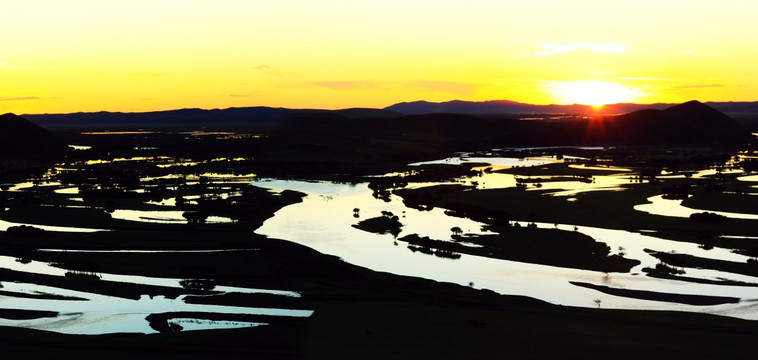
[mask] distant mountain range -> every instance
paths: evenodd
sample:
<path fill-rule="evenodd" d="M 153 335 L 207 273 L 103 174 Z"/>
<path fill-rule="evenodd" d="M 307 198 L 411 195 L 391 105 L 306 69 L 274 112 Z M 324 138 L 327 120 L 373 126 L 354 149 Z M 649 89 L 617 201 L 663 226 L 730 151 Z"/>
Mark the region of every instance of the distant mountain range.
<path fill-rule="evenodd" d="M 66 137 L 71 141 L 88 141 L 80 136 L 82 131 L 99 130 L 167 130 L 171 133 L 199 130 L 232 131 L 265 135 L 247 142 L 208 142 L 209 146 L 233 146 L 254 152 L 256 158 L 274 163 L 278 160 L 333 163 L 337 159 L 347 159 L 351 162 L 385 163 L 389 161 L 404 162 L 418 159 L 442 157 L 454 152 L 486 150 L 496 148 L 543 146 L 603 146 L 650 145 L 657 146 L 733 144 L 751 140 L 750 131 L 725 114 L 703 103 L 692 101 L 662 109 L 648 108 L 619 115 L 601 115 L 550 120 L 522 120 L 520 116 L 481 114 L 451 113 L 456 109 L 446 108 L 437 112 L 409 115 L 390 109 L 304 110 L 263 107 L 216 110 L 189 109 L 142 113 L 92 113 L 49 115 L 28 115 L 24 116 L 57 135 Z M 15 115 L 5 114 L 0 123 L 2 151 L 20 153 L 58 149 L 60 143 L 45 130 Z M 130 149 L 140 137 L 120 139 Z M 468 106 L 476 109 L 477 103 L 447 103 Z M 521 105 L 508 102 L 510 109 Z M 204 142 L 189 142 L 198 147 Z M 167 143 L 158 146 L 171 146 Z"/>
<path fill-rule="evenodd" d="M 594 114 L 598 113 L 610 115 L 623 114 L 645 109 L 665 109 L 678 104 L 664 103 L 644 104 L 626 103 L 610 104 L 597 108 L 587 105 L 576 104 L 572 105 L 537 105 L 504 100 L 499 100 L 476 102 L 455 100 L 437 103 L 425 101 L 403 102 L 389 106 L 383 109 L 407 115 L 433 113 L 450 113 L 480 115 L 509 114 Z M 726 113 L 758 113 L 758 102 L 706 102 L 705 104 L 719 111 Z"/>
<path fill-rule="evenodd" d="M 661 110 L 677 105 L 665 103 L 647 104 L 624 103 L 605 105 L 599 110 L 587 105 L 536 105 L 504 100 L 478 102 L 462 101 L 458 100 L 438 103 L 423 101 L 398 103 L 382 109 L 362 108 L 354 108 L 338 110 L 296 109 L 264 107 L 249 107 L 205 110 L 201 109 L 185 109 L 136 113 L 104 112 L 58 114 L 37 114 L 23 115 L 24 118 L 45 128 L 54 129 L 69 127 L 99 129 L 113 129 L 143 127 L 195 127 L 199 126 L 213 128 L 247 127 L 251 124 L 262 125 L 295 116 L 306 117 L 336 116 L 352 119 L 365 119 L 370 118 L 385 119 L 411 115 L 442 113 L 485 116 L 496 116 L 502 118 L 519 118 L 534 115 L 619 115 L 647 109 Z M 709 102 L 705 104 L 712 108 L 730 115 L 748 115 L 752 118 L 758 118 L 758 102 Z"/>
<path fill-rule="evenodd" d="M 245 107 L 241 108 L 215 109 L 208 110 L 202 109 L 183 109 L 162 111 L 129 113 L 119 112 L 101 112 L 58 114 L 41 114 L 23 115 L 24 118 L 46 128 L 55 129 L 67 128 L 114 129 L 132 129 L 136 127 L 165 128 L 198 127 L 221 128 L 247 127 L 253 125 L 273 124 L 284 119 L 304 116 L 308 117 L 337 116 L 351 119 L 364 118 L 385 118 L 402 116 L 402 114 L 388 110 L 364 108 L 356 108 L 337 110 L 297 109 L 263 107 Z"/>

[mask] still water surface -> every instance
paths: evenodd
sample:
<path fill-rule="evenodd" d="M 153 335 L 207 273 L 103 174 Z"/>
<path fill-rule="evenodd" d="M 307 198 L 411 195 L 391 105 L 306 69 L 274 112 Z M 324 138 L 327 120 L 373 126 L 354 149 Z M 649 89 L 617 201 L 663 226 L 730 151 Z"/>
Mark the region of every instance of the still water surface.
<path fill-rule="evenodd" d="M 53 295 L 66 299 L 39 299 L 14 296 L 0 296 L 0 308 L 26 310 L 41 310 L 57 312 L 59 316 L 28 320 L 0 319 L 0 326 L 23 327 L 74 334 L 93 334 L 125 332 L 155 333 L 146 320 L 147 316 L 154 313 L 175 312 L 192 312 L 275 316 L 288 317 L 307 317 L 313 314 L 313 310 L 287 309 L 191 304 L 185 302 L 185 294 L 173 300 L 162 296 L 153 296 L 143 295 L 138 300 L 122 298 L 28 283 L 14 282 L 2 282 L 0 290 L 9 292 L 34 296 Z M 21 263 L 9 256 L 0 256 L 0 267 L 21 272 L 65 277 L 66 270 L 40 262 Z M 111 274 L 99 274 L 102 281 L 181 288 L 180 279 Z M 208 329 L 265 325 L 260 323 L 253 323 L 229 321 L 211 321 L 199 319 L 184 319 L 174 322 L 188 325 L 187 330 Z M 224 286 L 216 286 L 213 290 L 219 293 L 257 293 L 291 297 L 301 297 L 299 293 L 290 291 Z"/>
<path fill-rule="evenodd" d="M 731 261 L 744 262 L 748 258 L 723 249 L 703 250 L 694 244 L 670 241 L 627 231 L 586 227 L 578 227 L 579 231 L 609 245 L 614 253 L 622 246 L 627 257 L 639 260 L 643 263 L 627 274 L 612 273 L 609 278 L 600 272 L 549 266 L 466 255 L 457 260 L 445 259 L 409 251 L 403 243 L 395 243 L 392 235 L 373 234 L 351 227 L 361 220 L 377 216 L 383 211 L 389 211 L 399 216 L 404 225 L 398 238 L 413 233 L 441 240 L 451 239 L 451 227 L 458 226 L 466 233 L 482 233 L 482 224 L 471 220 L 446 215 L 442 209 L 423 211 L 405 207 L 401 199 L 393 196 L 391 203 L 373 198 L 366 184 L 349 185 L 332 183 L 265 179 L 253 184 L 277 191 L 288 189 L 308 193 L 303 202 L 283 208 L 255 232 L 271 237 L 290 240 L 313 248 L 323 253 L 339 256 L 347 262 L 375 270 L 420 277 L 489 289 L 505 294 L 529 296 L 556 304 L 587 307 L 596 307 L 594 299 L 600 299 L 604 308 L 696 311 L 758 320 L 758 292 L 755 287 L 714 285 L 650 278 L 639 271 L 643 268 L 655 266 L 659 261 L 642 250 L 670 251 Z M 710 306 L 696 306 L 636 299 L 607 295 L 594 290 L 573 286 L 568 281 L 576 281 L 622 288 L 673 293 L 739 297 L 741 303 Z M 700 269 L 686 275 L 713 280 L 724 279 L 758 283 L 758 278 Z M 559 224 L 558 229 L 573 230 L 573 225 Z M 541 228 L 552 228 L 556 225 L 537 223 Z M 359 218 L 354 218 L 354 208 L 359 208 Z"/>

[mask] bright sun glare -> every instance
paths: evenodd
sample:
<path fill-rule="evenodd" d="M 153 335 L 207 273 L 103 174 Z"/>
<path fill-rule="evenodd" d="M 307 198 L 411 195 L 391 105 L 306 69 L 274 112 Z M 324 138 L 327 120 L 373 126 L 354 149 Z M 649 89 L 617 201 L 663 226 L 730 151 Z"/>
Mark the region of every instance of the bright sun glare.
<path fill-rule="evenodd" d="M 602 105 L 629 102 L 633 102 L 639 95 L 635 89 L 617 83 L 598 81 L 572 81 L 568 82 L 552 82 L 548 84 L 548 89 L 552 96 L 561 103 L 566 104 L 578 104 L 591 105 L 595 107 L 601 107 Z"/>

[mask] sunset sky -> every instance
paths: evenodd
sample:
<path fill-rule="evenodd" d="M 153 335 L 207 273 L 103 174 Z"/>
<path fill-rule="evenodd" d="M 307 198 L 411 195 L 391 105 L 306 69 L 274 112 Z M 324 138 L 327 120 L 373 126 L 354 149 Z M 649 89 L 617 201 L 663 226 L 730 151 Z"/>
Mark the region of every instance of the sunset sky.
<path fill-rule="evenodd" d="M 540 104 L 554 103 L 681 102 L 693 99 L 704 101 L 758 101 L 758 2 L 746 0 L 700 1 L 696 0 L 578 1 L 498 1 L 328 0 L 324 1 L 252 0 L 197 1 L 193 0 L 80 0 L 68 1 L 2 0 L 0 8 L 0 113 L 54 113 L 88 111 L 145 111 L 184 108 L 220 108 L 250 106 L 313 108 L 384 107 L 402 101 L 492 100 L 501 99 Z"/>

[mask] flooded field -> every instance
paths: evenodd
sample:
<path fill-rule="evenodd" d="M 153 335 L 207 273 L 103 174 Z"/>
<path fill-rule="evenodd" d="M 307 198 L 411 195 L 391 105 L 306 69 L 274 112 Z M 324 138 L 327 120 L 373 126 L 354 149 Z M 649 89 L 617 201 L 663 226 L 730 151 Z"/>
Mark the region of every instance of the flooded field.
<path fill-rule="evenodd" d="M 78 334 L 163 331 L 167 328 L 189 330 L 261 326 L 276 318 L 308 318 L 314 311 L 275 299 L 301 297 L 300 290 L 218 284 L 214 270 L 187 271 L 187 277 L 153 276 L 134 270 L 107 271 L 109 264 L 82 266 L 77 256 L 93 259 L 104 256 L 162 256 L 166 259 L 207 256 L 256 254 L 257 248 L 245 245 L 245 236 L 287 240 L 368 269 L 447 282 L 513 295 L 523 295 L 559 305 L 606 308 L 691 311 L 758 320 L 758 281 L 753 244 L 758 238 L 753 226 L 758 214 L 749 210 L 757 191 L 755 176 L 737 169 L 707 168 L 683 171 L 660 171 L 652 175 L 632 167 L 593 163 L 582 156 L 460 156 L 408 165 L 407 172 L 352 178 L 348 181 L 262 178 L 249 173 L 185 171 L 194 166 L 242 161 L 246 159 L 196 161 L 159 156 L 86 161 L 58 165 L 43 178 L 8 185 L 3 192 L 6 207 L 0 219 L 0 227 L 14 243 L 0 258 L 0 265 L 7 273 L 0 278 L 0 309 L 52 312 L 30 318 L 0 318 L 0 324 Z M 590 239 L 608 254 L 589 254 L 596 259 L 634 263 L 625 271 L 606 271 L 576 262 L 567 265 L 539 243 L 519 245 L 520 256 L 489 250 L 491 238 L 506 239 L 511 233 Z M 59 247 L 38 234 L 78 234 L 106 238 L 158 231 L 166 227 L 179 232 L 149 243 L 137 237 L 115 249 L 95 240 Z M 740 221 L 736 226 L 718 227 L 697 224 L 700 239 L 668 234 L 661 230 L 686 225 L 693 213 L 709 212 L 729 221 Z M 117 296 L 65 283 L 77 275 L 104 285 L 134 290 L 139 296 Z M 154 168 L 150 171 L 102 181 L 94 169 L 135 164 Z M 258 307 L 251 303 L 197 303 L 199 297 L 224 299 L 255 294 L 275 297 Z M 228 229 L 251 225 L 240 240 L 226 241 L 223 235 L 204 238 L 195 229 Z M 391 218 L 392 227 L 375 231 L 360 228 L 362 221 Z M 603 217 L 580 217 L 582 211 L 600 211 L 611 220 L 604 226 Z M 676 300 L 682 295 L 717 303 L 702 305 Z M 264 223 L 257 211 L 265 203 L 273 211 Z M 690 265 L 674 262 L 672 255 L 696 260 Z M 161 288 L 150 293 L 135 289 L 147 286 Z M 731 199 L 726 205 L 713 201 L 721 196 Z M 685 206 L 684 201 L 698 201 L 698 208 Z M 156 315 L 167 317 L 164 322 L 155 322 Z M 619 290 L 629 290 L 631 295 L 618 295 Z M 34 241 L 25 246 L 24 236 Z M 700 266 L 706 260 L 717 263 Z"/>

